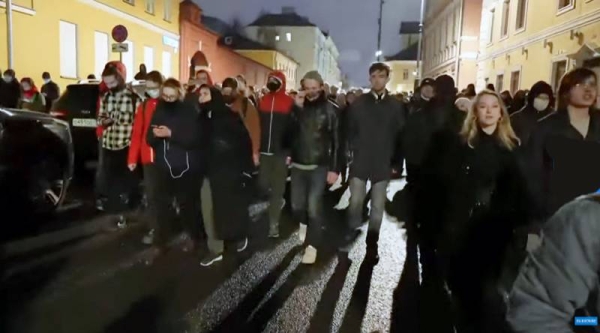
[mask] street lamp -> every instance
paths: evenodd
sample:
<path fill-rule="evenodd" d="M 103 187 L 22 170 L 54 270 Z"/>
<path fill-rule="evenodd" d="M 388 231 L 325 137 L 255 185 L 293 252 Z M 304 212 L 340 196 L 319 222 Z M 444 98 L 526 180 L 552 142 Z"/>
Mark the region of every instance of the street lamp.
<path fill-rule="evenodd" d="M 378 50 L 377 52 L 376 50 L 375 56 L 379 58 L 383 53 L 382 50 Z"/>

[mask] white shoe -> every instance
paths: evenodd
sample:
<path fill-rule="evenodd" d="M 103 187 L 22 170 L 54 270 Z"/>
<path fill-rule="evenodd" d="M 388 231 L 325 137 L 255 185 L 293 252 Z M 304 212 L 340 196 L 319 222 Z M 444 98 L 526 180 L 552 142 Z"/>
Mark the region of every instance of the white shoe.
<path fill-rule="evenodd" d="M 299 227 L 299 231 L 298 232 L 300 241 L 303 243 L 304 243 L 306 238 L 307 232 L 307 225 L 301 223 Z"/>
<path fill-rule="evenodd" d="M 302 264 L 314 264 L 316 261 L 317 253 L 317 249 L 312 246 L 308 246 L 305 250 L 302 260 Z"/>

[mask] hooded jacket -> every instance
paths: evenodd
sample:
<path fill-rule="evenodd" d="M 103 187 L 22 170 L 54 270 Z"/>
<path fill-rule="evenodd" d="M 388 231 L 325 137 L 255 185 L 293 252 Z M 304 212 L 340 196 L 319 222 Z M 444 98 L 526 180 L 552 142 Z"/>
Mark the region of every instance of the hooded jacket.
<path fill-rule="evenodd" d="M 128 164 L 137 164 L 140 162 L 144 165 L 155 163 L 155 152 L 146 141 L 151 121 L 159 100 L 155 98 L 149 98 L 141 103 L 136 112 L 134 120 L 131 142 L 129 149 Z"/>
<path fill-rule="evenodd" d="M 549 84 L 543 81 L 539 81 L 533 85 L 527 97 L 527 103 L 522 109 L 514 113 L 510 117 L 512 126 L 516 134 L 521 141 L 521 146 L 526 146 L 532 133 L 533 133 L 537 126 L 538 121 L 553 112 L 553 107 L 555 100 L 552 88 Z M 549 96 L 549 104 L 546 110 L 540 111 L 537 110 L 533 107 L 535 98 L 536 98 L 541 94 L 545 94 Z"/>
<path fill-rule="evenodd" d="M 281 81 L 281 86 L 278 91 L 268 93 L 260 100 L 258 108 L 260 117 L 261 138 L 260 153 L 266 155 L 275 155 L 286 154 L 283 147 L 284 136 L 289 122 L 289 118 L 294 102 L 292 98 L 286 94 L 286 78 L 282 71 L 274 71 L 269 74 L 268 78 L 275 77 Z"/>

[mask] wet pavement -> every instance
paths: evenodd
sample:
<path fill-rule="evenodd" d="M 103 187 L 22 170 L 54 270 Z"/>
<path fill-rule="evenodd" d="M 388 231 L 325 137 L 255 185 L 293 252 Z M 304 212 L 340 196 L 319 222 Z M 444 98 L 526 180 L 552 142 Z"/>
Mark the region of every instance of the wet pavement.
<path fill-rule="evenodd" d="M 145 266 L 141 260 L 148 251 L 141 241 L 145 228 L 139 223 L 123 231 L 99 234 L 74 240 L 57 248 L 42 250 L 5 261 L 3 268 L 4 276 L 1 289 L 0 332 L 200 332 L 416 332 L 418 271 L 415 251 L 406 259 L 405 232 L 401 223 L 386 215 L 379 239 L 379 260 L 373 254 L 378 249 L 366 249 L 364 231 L 358 238 L 347 257 L 335 250 L 343 223 L 343 212 L 331 209 L 327 213 L 327 244 L 319 253 L 318 263 L 312 267 L 300 264 L 302 248 L 288 210 L 284 215 L 282 238 L 276 241 L 266 240 L 267 229 L 264 224 L 253 225 L 250 248 L 240 254 L 226 253 L 225 260 L 208 268 L 200 267 L 198 254 L 183 253 L 177 246 L 150 266 Z M 396 181 L 390 186 L 388 198 L 403 187 L 403 181 Z M 329 208 L 335 205 L 340 195 L 328 195 L 326 203 Z"/>

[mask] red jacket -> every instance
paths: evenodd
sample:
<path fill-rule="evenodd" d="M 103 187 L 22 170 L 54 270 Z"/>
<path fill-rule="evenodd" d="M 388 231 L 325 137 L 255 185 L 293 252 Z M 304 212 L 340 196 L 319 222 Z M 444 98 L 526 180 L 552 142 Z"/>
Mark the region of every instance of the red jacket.
<path fill-rule="evenodd" d="M 133 124 L 133 128 L 131 142 L 128 155 L 128 164 L 136 164 L 140 163 L 143 165 L 154 163 L 155 155 L 154 150 L 147 144 L 146 139 L 152 117 L 156 109 L 158 99 L 150 98 L 141 103 L 136 112 Z"/>

